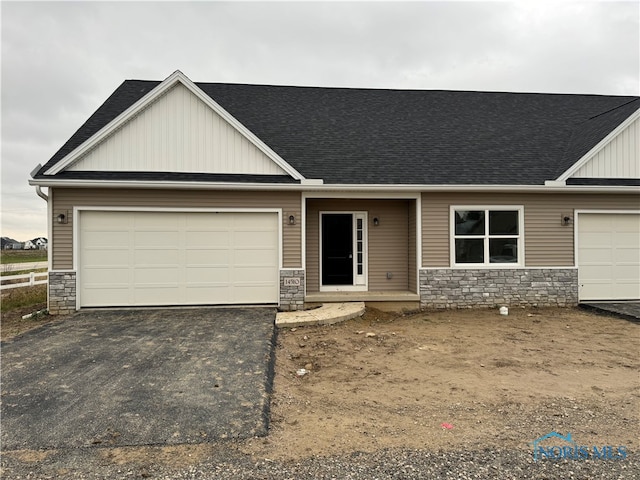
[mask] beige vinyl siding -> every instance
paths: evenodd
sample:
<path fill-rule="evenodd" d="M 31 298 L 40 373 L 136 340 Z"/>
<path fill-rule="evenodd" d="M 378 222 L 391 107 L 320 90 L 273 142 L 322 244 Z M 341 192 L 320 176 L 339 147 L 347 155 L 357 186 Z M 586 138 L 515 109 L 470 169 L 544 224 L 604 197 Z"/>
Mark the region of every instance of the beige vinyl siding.
<path fill-rule="evenodd" d="M 179 83 L 105 139 L 68 169 L 74 171 L 139 171 L 217 173 L 286 174 L 283 170 L 243 135 L 183 85 Z"/>
<path fill-rule="evenodd" d="M 640 119 L 636 119 L 605 146 L 600 150 L 587 162 L 571 176 L 573 177 L 580 178 L 640 178 Z"/>
<path fill-rule="evenodd" d="M 53 193 L 53 212 L 67 211 L 71 214 L 74 206 L 119 207 L 187 208 L 281 208 L 283 212 L 282 219 L 283 237 L 283 268 L 300 268 L 302 264 L 301 255 L 301 225 L 298 220 L 295 225 L 289 225 L 288 215 L 293 215 L 300 220 L 300 209 L 301 195 L 297 192 L 256 192 L 188 190 L 134 189 L 124 189 L 54 188 Z M 73 268 L 73 219 L 70 214 L 68 223 L 61 225 L 53 223 L 53 240 L 50 244 L 54 270 L 69 270 Z"/>
<path fill-rule="evenodd" d="M 561 226 L 561 215 L 568 214 L 573 218 L 575 209 L 613 209 L 634 210 L 640 209 L 640 196 L 631 194 L 566 194 L 550 193 L 540 194 L 528 193 L 524 194 L 510 193 L 422 193 L 422 226 L 423 238 L 422 261 L 424 267 L 450 267 L 450 246 L 449 242 L 450 228 L 449 212 L 452 205 L 476 205 L 480 206 L 523 205 L 524 209 L 525 237 L 525 266 L 533 267 L 574 266 L 574 225 Z"/>
<path fill-rule="evenodd" d="M 409 204 L 415 201 L 401 200 L 316 199 L 308 199 L 307 204 L 307 212 L 306 251 L 307 293 L 319 292 L 320 261 L 319 242 L 319 211 L 342 212 L 368 212 L 368 291 L 406 291 L 409 287 L 409 255 L 408 251 L 409 241 Z M 373 226 L 373 217 L 379 217 L 380 226 Z M 392 273 L 393 279 L 386 279 L 387 272 Z"/>
<path fill-rule="evenodd" d="M 416 255 L 417 251 L 416 240 L 416 230 L 417 226 L 416 217 L 416 206 L 415 202 L 411 201 L 408 206 L 409 210 L 408 215 L 408 282 L 409 290 L 414 293 L 418 293 L 417 284 L 417 262 Z"/>

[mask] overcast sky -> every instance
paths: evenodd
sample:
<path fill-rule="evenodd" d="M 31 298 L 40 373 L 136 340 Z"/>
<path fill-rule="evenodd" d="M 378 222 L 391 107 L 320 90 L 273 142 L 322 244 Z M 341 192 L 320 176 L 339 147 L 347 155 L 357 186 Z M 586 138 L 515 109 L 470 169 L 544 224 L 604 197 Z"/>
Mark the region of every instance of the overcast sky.
<path fill-rule="evenodd" d="M 640 95 L 640 1 L 621 2 L 428 2 L 324 3 L 296 2 L 268 3 L 178 2 L 174 3 L 84 2 L 55 3 L 1 2 L 2 235 L 21 241 L 46 234 L 46 204 L 27 183 L 30 171 L 39 163 L 44 164 L 125 78 L 162 80 L 178 68 L 194 81 L 323 86 L 366 87 Z"/>

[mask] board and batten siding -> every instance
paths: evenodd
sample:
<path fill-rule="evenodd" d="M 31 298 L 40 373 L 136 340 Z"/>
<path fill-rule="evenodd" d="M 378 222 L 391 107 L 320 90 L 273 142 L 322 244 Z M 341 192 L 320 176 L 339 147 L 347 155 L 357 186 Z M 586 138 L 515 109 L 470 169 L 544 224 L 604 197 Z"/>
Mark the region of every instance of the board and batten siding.
<path fill-rule="evenodd" d="M 51 188 L 54 216 L 59 212 L 69 212 L 69 221 L 65 224 L 53 223 L 53 238 L 50 245 L 54 270 L 73 270 L 73 218 L 71 214 L 74 206 L 153 208 L 181 208 L 190 209 L 207 208 L 212 209 L 257 208 L 282 208 L 283 247 L 283 268 L 300 268 L 302 264 L 301 253 L 301 225 L 299 221 L 294 225 L 289 225 L 288 217 L 293 214 L 296 219 L 300 219 L 301 194 L 297 192 L 263 192 L 147 189 L 123 189 Z"/>
<path fill-rule="evenodd" d="M 415 284 L 415 278 L 409 283 L 409 255 L 408 251 L 409 241 L 409 204 L 416 201 L 402 200 L 332 199 L 307 199 L 306 228 L 306 271 L 307 293 L 319 292 L 320 266 L 319 237 L 320 212 L 368 212 L 368 291 L 406 291 Z M 380 226 L 373 226 L 374 217 L 379 217 Z M 386 279 L 387 272 L 392 273 L 392 279 Z"/>
<path fill-rule="evenodd" d="M 167 92 L 105 139 L 66 170 L 73 171 L 123 171 L 264 174 L 286 174 L 283 170 L 243 135 L 183 85 L 178 84 Z"/>
<path fill-rule="evenodd" d="M 573 174 L 572 177 L 579 178 L 640 178 L 640 118 L 634 121 L 622 131 L 602 149 L 598 151 L 595 155 Z"/>
<path fill-rule="evenodd" d="M 575 209 L 628 210 L 640 210 L 640 196 L 632 194 L 569 194 L 547 193 L 538 194 L 530 193 L 521 194 L 513 193 L 422 193 L 422 230 L 423 234 L 422 253 L 422 264 L 424 268 L 450 267 L 450 218 L 450 206 L 459 205 L 471 206 L 475 205 L 479 207 L 509 205 L 524 207 L 525 241 L 525 267 L 539 267 L 574 266 L 574 223 L 567 226 L 561 225 L 561 217 L 567 213 L 573 220 Z"/>

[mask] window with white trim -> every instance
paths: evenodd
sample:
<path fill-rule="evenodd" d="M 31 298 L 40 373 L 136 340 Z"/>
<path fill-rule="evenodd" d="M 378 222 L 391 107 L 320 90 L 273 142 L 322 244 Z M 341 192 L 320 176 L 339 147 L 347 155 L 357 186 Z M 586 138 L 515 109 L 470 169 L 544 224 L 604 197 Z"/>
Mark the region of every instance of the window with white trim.
<path fill-rule="evenodd" d="M 488 265 L 497 266 L 501 263 L 505 266 L 523 265 L 523 206 L 511 207 L 504 207 L 451 207 L 452 229 L 452 264 L 457 265 Z"/>

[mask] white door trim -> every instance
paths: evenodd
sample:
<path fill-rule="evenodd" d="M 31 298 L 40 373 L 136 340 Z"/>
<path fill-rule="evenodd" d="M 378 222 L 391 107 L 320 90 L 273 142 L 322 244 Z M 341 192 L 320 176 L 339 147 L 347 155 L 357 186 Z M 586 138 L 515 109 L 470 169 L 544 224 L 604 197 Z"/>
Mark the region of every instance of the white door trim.
<path fill-rule="evenodd" d="M 329 211 L 321 210 L 318 215 L 319 227 L 319 292 L 351 292 L 368 291 L 368 212 L 364 211 Z M 323 248 L 322 241 L 322 217 L 326 214 L 334 214 L 351 215 L 352 219 L 352 245 L 353 257 L 352 261 L 353 273 L 353 285 L 338 285 L 324 286 L 322 283 L 323 264 L 322 257 Z M 358 276 L 357 272 L 357 218 L 363 219 L 363 273 Z"/>

